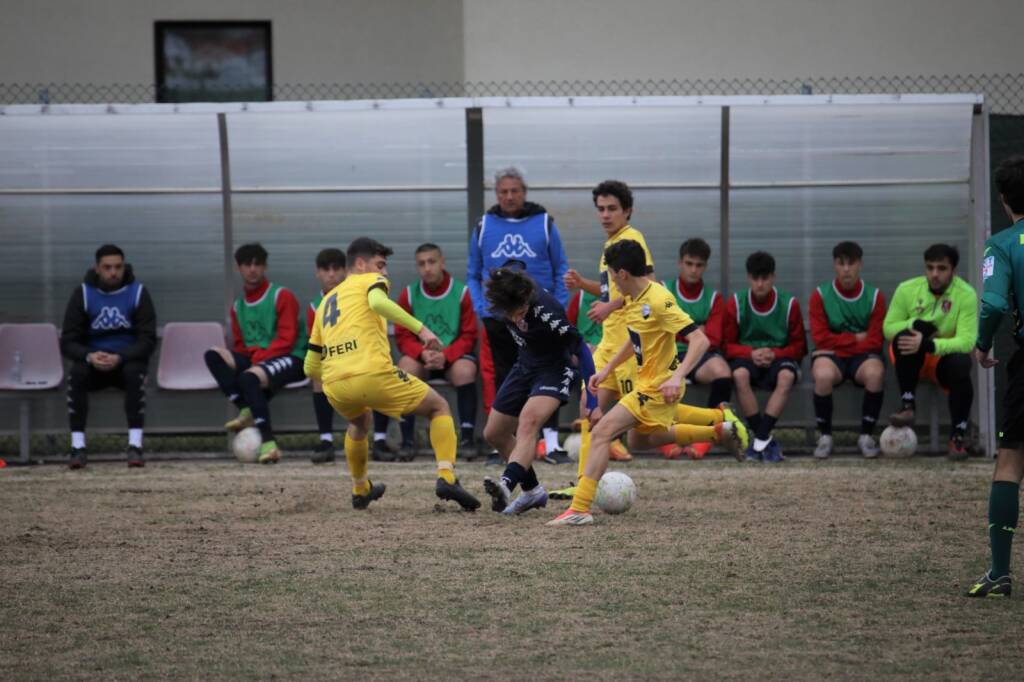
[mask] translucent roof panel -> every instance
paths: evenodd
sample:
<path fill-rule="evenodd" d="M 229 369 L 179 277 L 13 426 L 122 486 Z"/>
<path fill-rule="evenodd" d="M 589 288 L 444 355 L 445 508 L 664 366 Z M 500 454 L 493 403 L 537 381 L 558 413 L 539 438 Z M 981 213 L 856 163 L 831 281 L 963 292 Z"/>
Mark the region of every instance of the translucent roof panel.
<path fill-rule="evenodd" d="M 442 246 L 447 269 L 460 280 L 465 278 L 468 235 L 465 192 L 351 192 L 344 193 L 245 194 L 234 197 L 234 242 L 260 241 L 268 250 L 268 277 L 291 288 L 302 302 L 306 302 L 316 294 L 318 286 L 314 276 L 316 254 L 323 248 L 333 247 L 345 250 L 352 240 L 360 236 L 371 236 L 395 250 L 388 263 L 393 298 L 397 298 L 398 290 L 416 280 L 414 253 L 417 246 L 428 241 Z"/>
<path fill-rule="evenodd" d="M 0 223 L 0 312 L 0 320 L 7 322 L 52 322 L 61 326 L 68 298 L 94 263 L 95 249 L 105 242 L 121 246 L 138 279 L 151 291 L 159 326 L 171 321 L 224 320 L 223 238 L 220 195 L 108 195 L 4 196 Z"/>
<path fill-rule="evenodd" d="M 497 168 L 515 163 L 524 169 L 531 185 L 595 183 L 608 178 L 620 178 L 632 183 L 719 183 L 721 109 L 714 107 L 662 108 L 603 108 L 524 108 L 488 109 L 484 111 L 484 147 L 488 180 Z"/>
<path fill-rule="evenodd" d="M 945 180 L 966 181 L 969 176 L 972 109 L 969 104 L 948 105 L 846 105 L 755 107 L 734 107 L 730 114 L 730 176 L 733 183 L 914 181 Z"/>
<path fill-rule="evenodd" d="M 808 298 L 814 287 L 834 277 L 831 252 L 837 242 L 848 240 L 857 241 L 864 250 L 863 279 L 881 289 L 888 300 L 901 281 L 924 273 L 922 253 L 932 243 L 944 242 L 959 247 L 962 256 L 961 269 L 965 268 L 970 228 L 969 191 L 967 185 L 924 185 L 893 187 L 770 189 L 737 190 L 732 193 L 730 243 L 731 253 L 730 279 L 733 292 L 746 287 L 745 261 L 749 253 L 765 249 L 776 258 L 776 285 L 799 297 L 805 318 Z"/>
<path fill-rule="evenodd" d="M 334 186 L 379 187 L 466 186 L 465 114 L 462 109 L 417 109 L 394 111 L 377 110 L 309 113 L 244 113 L 227 115 L 233 186 L 238 187 L 315 187 Z"/>
<path fill-rule="evenodd" d="M 43 116 L 8 116 L 0 119 L 0 189 L 61 189 L 220 188 L 220 179 L 217 122 L 215 115 L 75 115 L 71 116 L 47 115 Z"/>

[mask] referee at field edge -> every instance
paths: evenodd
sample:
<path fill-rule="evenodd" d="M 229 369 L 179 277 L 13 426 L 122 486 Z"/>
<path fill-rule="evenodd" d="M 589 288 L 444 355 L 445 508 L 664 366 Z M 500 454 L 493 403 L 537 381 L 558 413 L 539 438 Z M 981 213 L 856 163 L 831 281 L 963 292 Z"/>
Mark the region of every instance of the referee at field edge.
<path fill-rule="evenodd" d="M 986 240 L 982 264 L 983 291 L 979 321 L 978 337 L 974 354 L 982 368 L 991 368 L 999 361 L 989 356 L 995 335 L 1004 314 L 1011 312 L 1015 321 L 1014 334 L 1017 348 L 1008 364 L 1003 420 L 999 435 L 999 446 L 989 501 L 989 532 L 992 560 L 991 569 L 973 583 L 966 594 L 971 597 L 1011 597 L 1010 561 L 1012 540 L 1018 522 L 1020 482 L 1024 476 L 1024 157 L 1016 156 L 1005 161 L 997 168 L 994 178 L 1003 206 L 1013 225 Z"/>

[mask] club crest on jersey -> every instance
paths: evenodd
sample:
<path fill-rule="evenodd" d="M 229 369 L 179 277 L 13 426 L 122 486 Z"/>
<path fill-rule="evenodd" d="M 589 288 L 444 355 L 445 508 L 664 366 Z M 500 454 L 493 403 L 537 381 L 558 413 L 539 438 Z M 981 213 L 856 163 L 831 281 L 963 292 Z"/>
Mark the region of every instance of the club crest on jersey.
<path fill-rule="evenodd" d="M 651 310 L 649 304 L 642 304 L 641 312 L 643 319 L 647 319 L 650 315 Z"/>
<path fill-rule="evenodd" d="M 982 277 L 986 280 L 994 275 L 994 256 L 988 256 L 983 259 L 982 268 Z"/>
<path fill-rule="evenodd" d="M 949 300 L 944 300 L 941 306 L 943 313 L 949 313 L 953 303 Z"/>
<path fill-rule="evenodd" d="M 92 323 L 91 328 L 95 330 L 107 330 L 126 329 L 131 327 L 131 324 L 123 314 L 117 307 L 105 306 L 101 309 L 100 313 Z"/>
<path fill-rule="evenodd" d="M 536 253 L 529 246 L 521 235 L 517 233 L 510 233 L 505 235 L 499 245 L 491 254 L 491 258 L 498 258 L 502 257 L 511 258 L 524 258 L 522 257 L 536 258 Z"/>

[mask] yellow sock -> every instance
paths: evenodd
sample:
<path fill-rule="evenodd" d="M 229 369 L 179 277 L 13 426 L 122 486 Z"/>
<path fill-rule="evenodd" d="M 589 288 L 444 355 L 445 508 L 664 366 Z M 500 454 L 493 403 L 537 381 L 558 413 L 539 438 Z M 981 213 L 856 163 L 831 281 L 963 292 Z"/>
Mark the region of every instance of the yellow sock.
<path fill-rule="evenodd" d="M 454 464 L 456 459 L 457 439 L 453 418 L 449 415 L 435 417 L 430 421 L 429 430 L 429 436 L 432 448 L 434 452 L 438 470 L 438 476 L 442 478 L 448 483 L 455 483 Z"/>
<path fill-rule="evenodd" d="M 675 442 L 679 445 L 687 445 L 698 442 L 717 442 L 717 433 L 714 426 L 697 426 L 686 424 L 674 424 L 674 430 Z"/>
<path fill-rule="evenodd" d="M 369 447 L 369 440 L 365 437 L 361 440 L 353 440 L 346 431 L 344 442 L 344 447 L 348 466 L 353 483 L 353 494 L 360 495 L 367 495 L 370 490 L 370 483 L 367 475 Z"/>
<path fill-rule="evenodd" d="M 684 424 L 703 426 L 710 426 L 715 424 L 724 420 L 723 411 L 716 408 L 701 408 L 681 403 L 677 403 L 675 410 L 674 422 Z"/>
<path fill-rule="evenodd" d="M 580 449 L 578 455 L 578 459 L 577 476 L 578 480 L 582 479 L 590 447 L 590 431 L 589 420 L 584 419 L 581 424 L 581 438 Z"/>
<path fill-rule="evenodd" d="M 573 511 L 582 513 L 589 512 L 597 489 L 598 481 L 585 476 L 580 476 L 570 508 Z"/>

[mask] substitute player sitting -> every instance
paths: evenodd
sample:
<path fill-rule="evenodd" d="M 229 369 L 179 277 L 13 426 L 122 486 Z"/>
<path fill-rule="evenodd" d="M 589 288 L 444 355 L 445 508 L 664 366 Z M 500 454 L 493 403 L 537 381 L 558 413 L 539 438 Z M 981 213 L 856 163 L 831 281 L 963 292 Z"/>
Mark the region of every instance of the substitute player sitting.
<path fill-rule="evenodd" d="M 485 438 L 508 463 L 500 479 L 484 478 L 484 488 L 492 498 L 492 509 L 507 514 L 520 514 L 531 509 L 546 506 L 549 495 L 540 484 L 533 468 L 536 438 L 539 430 L 558 409 L 569 400 L 573 384 L 578 384 L 580 372 L 586 381 L 595 373 L 591 353 L 579 332 L 568 320 L 561 304 L 523 271 L 509 267 L 491 270 L 485 294 L 493 314 L 505 321 L 518 349 L 517 359 L 497 393 L 485 429 Z M 588 408 L 597 407 L 597 396 L 588 392 Z M 522 486 L 522 493 L 512 501 L 511 494 L 517 486 Z"/>
<path fill-rule="evenodd" d="M 312 332 L 316 311 L 324 297 L 346 278 L 346 260 L 344 252 L 336 248 L 324 248 L 316 256 L 315 276 L 320 285 L 320 292 L 310 303 L 306 310 L 307 335 Z M 311 463 L 317 464 L 334 462 L 335 452 L 333 434 L 333 417 L 334 411 L 323 392 L 322 386 L 319 381 L 312 381 L 312 393 L 315 417 L 319 434 L 319 440 L 311 455 Z"/>
<path fill-rule="evenodd" d="M 683 445 L 705 440 L 717 442 L 728 448 L 739 460 L 743 455 L 744 426 L 727 409 L 728 419 L 709 427 L 674 423 L 677 404 L 685 389 L 684 377 L 692 370 L 709 346 L 706 335 L 677 305 L 673 296 L 665 287 L 648 279 L 645 252 L 640 244 L 631 240 L 624 240 L 610 246 L 605 253 L 609 277 L 626 297 L 627 340 L 606 366 L 589 380 L 589 387 L 592 392 L 629 357 L 635 357 L 637 368 L 637 388 L 622 398 L 604 417 L 598 407 L 591 410 L 590 417 L 596 424 L 591 435 L 591 449 L 585 470 L 577 485 L 571 507 L 547 525 L 582 525 L 594 522 L 590 510 L 599 481 L 607 468 L 609 447 L 613 439 L 628 431 L 630 447 L 654 448 L 671 442 Z M 676 358 L 675 338 L 680 332 L 686 338 L 688 349 L 681 362 Z"/>
<path fill-rule="evenodd" d="M 350 275 L 322 301 L 317 311 L 304 366 L 307 376 L 321 381 L 329 403 L 349 422 L 344 445 L 348 465 L 353 481 L 353 508 L 362 510 L 385 493 L 385 484 L 372 484 L 367 474 L 372 409 L 397 418 L 410 413 L 428 417 L 430 441 L 436 457 L 438 476 L 435 491 L 439 499 L 456 501 L 463 509 L 471 511 L 479 507 L 479 501 L 459 484 L 454 472 L 457 438 L 450 410 L 444 398 L 422 381 L 392 364 L 386 320 L 414 332 L 426 347 L 440 351 L 441 343 L 433 332 L 388 298 L 387 257 L 393 253 L 391 249 L 370 238 L 360 237 L 352 242 L 346 252 Z"/>

